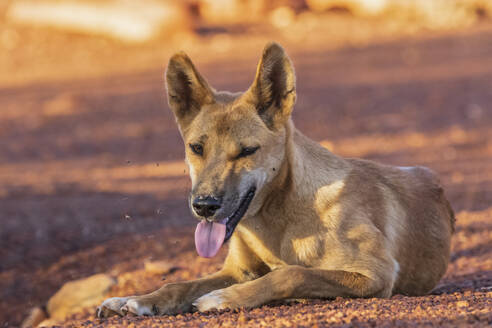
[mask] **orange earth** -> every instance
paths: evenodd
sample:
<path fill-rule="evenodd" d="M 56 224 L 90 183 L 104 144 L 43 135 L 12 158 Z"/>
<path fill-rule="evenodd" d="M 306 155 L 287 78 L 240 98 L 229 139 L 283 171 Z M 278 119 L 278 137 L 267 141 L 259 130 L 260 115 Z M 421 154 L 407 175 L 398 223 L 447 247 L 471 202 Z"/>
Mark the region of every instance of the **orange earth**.
<path fill-rule="evenodd" d="M 199 258 L 194 250 L 193 233 L 195 222 L 188 211 L 186 198 L 190 185 L 183 159 L 183 145 L 164 95 L 163 72 L 168 55 L 178 49 L 172 44 L 128 49 L 105 40 L 87 41 L 80 36 L 65 37 L 44 37 L 43 32 L 20 31 L 20 37 L 26 40 L 10 51 L 0 88 L 0 322 L 5 327 L 17 327 L 32 307 L 43 305 L 64 282 L 103 272 L 122 277 L 110 292 L 110 297 L 152 291 L 163 283 L 161 276 L 142 270 L 146 259 L 166 260 L 178 269 L 164 277 L 166 282 L 197 278 L 220 268 L 225 251 L 212 260 Z M 457 215 L 457 229 L 453 238 L 451 261 L 446 275 L 430 295 L 421 297 L 394 296 L 390 299 L 342 299 L 269 304 L 258 309 L 187 314 L 157 317 L 95 319 L 93 307 L 80 312 L 64 322 L 63 326 L 101 327 L 232 326 L 282 326 L 385 327 L 422 325 L 435 326 L 484 326 L 492 324 L 492 27 L 483 25 L 462 31 L 422 33 L 362 43 L 344 43 L 332 48 L 323 43 L 283 42 L 294 62 L 298 77 L 298 100 L 293 116 L 298 129 L 340 155 L 365 158 L 395 165 L 425 165 L 438 172 Z M 205 39 L 190 52 L 199 68 L 216 88 L 235 91 L 247 88 L 254 75 L 255 65 L 266 37 L 259 37 L 246 43 L 241 39 Z M 39 66 L 29 61 L 39 56 Z"/>

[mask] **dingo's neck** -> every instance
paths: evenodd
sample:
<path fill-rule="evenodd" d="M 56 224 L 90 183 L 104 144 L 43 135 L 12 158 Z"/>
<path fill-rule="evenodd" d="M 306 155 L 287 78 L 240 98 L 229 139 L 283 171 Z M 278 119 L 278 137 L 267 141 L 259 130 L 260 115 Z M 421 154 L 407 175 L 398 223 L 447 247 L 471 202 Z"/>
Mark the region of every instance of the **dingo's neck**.
<path fill-rule="evenodd" d="M 317 192 L 321 187 L 342 181 L 350 168 L 349 163 L 342 158 L 335 155 L 321 145 L 305 136 L 298 130 L 295 127 L 291 119 L 286 126 L 285 158 L 278 174 L 269 187 L 269 192 L 270 196 L 265 200 L 264 207 L 272 206 L 277 209 L 292 209 L 292 206 L 287 204 L 296 204 L 295 206 L 300 209 L 306 207 L 306 211 L 311 208 Z M 286 213 L 285 217 L 289 217 L 291 213 Z"/>

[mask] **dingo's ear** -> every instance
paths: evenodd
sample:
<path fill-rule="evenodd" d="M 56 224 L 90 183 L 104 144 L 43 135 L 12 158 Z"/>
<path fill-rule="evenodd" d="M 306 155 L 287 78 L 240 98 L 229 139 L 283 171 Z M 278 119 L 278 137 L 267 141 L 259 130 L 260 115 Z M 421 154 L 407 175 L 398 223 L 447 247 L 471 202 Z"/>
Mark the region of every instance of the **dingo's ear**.
<path fill-rule="evenodd" d="M 179 52 L 170 58 L 166 73 L 166 84 L 168 96 L 168 102 L 170 107 L 174 113 L 178 124 L 181 130 L 185 129 L 188 125 L 198 113 L 200 109 L 203 105 L 212 103 L 214 101 L 213 90 L 208 84 L 206 80 L 197 71 L 189 57 L 183 52 Z"/>
<path fill-rule="evenodd" d="M 283 125 L 289 118 L 295 103 L 296 96 L 295 83 L 295 74 L 293 66 L 289 58 L 279 44 L 272 42 L 265 47 L 262 57 L 258 65 L 255 80 L 248 91 L 248 93 L 253 101 L 260 116 L 269 128 L 274 129 Z"/>

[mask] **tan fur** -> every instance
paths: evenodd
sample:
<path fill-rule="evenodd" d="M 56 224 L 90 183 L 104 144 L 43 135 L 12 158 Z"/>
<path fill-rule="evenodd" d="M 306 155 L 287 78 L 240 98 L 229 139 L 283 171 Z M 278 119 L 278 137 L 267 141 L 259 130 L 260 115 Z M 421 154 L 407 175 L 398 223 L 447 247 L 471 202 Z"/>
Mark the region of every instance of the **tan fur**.
<path fill-rule="evenodd" d="M 238 208 L 241 197 L 251 185 L 258 187 L 254 198 L 232 236 L 227 257 L 222 270 L 215 274 L 195 281 L 168 284 L 148 295 L 106 300 L 97 312 L 100 317 L 116 314 L 170 314 L 193 309 L 192 304 L 201 311 L 216 308 L 254 307 L 274 300 L 290 298 L 388 297 L 394 293 L 421 295 L 430 291 L 446 271 L 450 250 L 450 240 L 454 227 L 454 215 L 434 173 L 423 167 L 398 168 L 358 159 L 344 159 L 333 154 L 296 130 L 290 117 L 295 101 L 295 74 L 290 60 L 279 45 L 271 43 L 265 49 L 252 86 L 244 93 L 233 94 L 215 91 L 198 72 L 184 52 L 171 57 L 166 76 L 170 106 L 174 113 L 185 143 L 187 160 L 192 180 L 192 195 L 220 195 L 223 199 L 222 209 L 212 218 L 217 221 Z M 237 158 L 242 147 L 261 146 L 252 156 Z M 203 154 L 199 156 L 190 150 L 190 143 L 203 145 Z"/>

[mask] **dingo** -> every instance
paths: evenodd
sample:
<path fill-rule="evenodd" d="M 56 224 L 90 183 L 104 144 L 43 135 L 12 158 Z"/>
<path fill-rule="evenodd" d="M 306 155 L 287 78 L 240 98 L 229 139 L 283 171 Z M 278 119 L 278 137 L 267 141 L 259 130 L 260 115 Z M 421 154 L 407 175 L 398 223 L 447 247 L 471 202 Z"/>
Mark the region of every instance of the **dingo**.
<path fill-rule="evenodd" d="M 307 138 L 294 127 L 291 116 L 296 98 L 295 68 L 281 46 L 272 42 L 264 50 L 252 86 L 244 93 L 219 92 L 213 89 L 198 72 L 186 54 L 178 53 L 170 59 L 166 74 L 169 105 L 175 115 L 186 149 L 186 161 L 189 166 L 192 183 L 190 208 L 199 221 L 195 233 L 196 250 L 201 257 L 213 257 L 225 242 L 230 239 L 229 251 L 223 267 L 219 272 L 198 280 L 168 284 L 148 295 L 108 299 L 98 308 L 97 315 L 103 317 L 118 314 L 154 315 L 173 314 L 185 311 L 246 307 L 251 308 L 276 300 L 294 298 L 388 297 L 394 294 L 421 295 L 430 291 L 446 271 L 450 253 L 450 241 L 454 226 L 453 212 L 434 173 L 424 167 L 391 167 L 364 160 L 341 158 Z"/>

